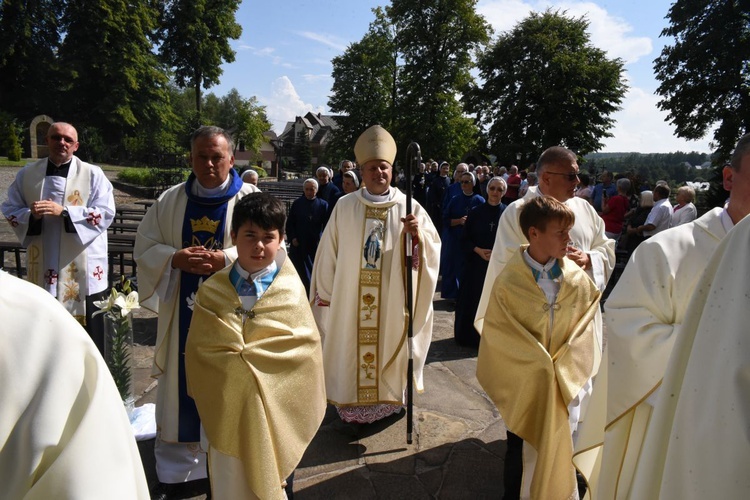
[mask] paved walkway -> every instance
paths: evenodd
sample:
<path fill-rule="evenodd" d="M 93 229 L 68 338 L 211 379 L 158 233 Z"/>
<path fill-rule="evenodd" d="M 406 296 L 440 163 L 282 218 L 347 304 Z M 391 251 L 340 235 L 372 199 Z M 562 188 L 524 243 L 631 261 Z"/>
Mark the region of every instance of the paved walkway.
<path fill-rule="evenodd" d="M 425 393 L 415 395 L 413 444 L 406 445 L 406 419 L 404 413 L 373 424 L 356 426 L 342 423 L 330 405 L 321 427 L 296 471 L 294 486 L 296 499 L 427 499 L 500 498 L 502 489 L 502 472 L 505 447 L 505 429 L 494 406 L 483 392 L 475 377 L 476 350 L 458 347 L 453 340 L 453 310 L 449 303 L 436 296 L 433 338 L 425 370 Z M 140 313 L 134 323 L 137 341 L 147 345 L 139 346 L 137 359 L 136 388 L 142 396 L 137 405 L 155 401 L 155 383 L 149 376 L 156 320 L 152 314 Z M 139 443 L 150 484 L 156 481 L 152 454 L 153 444 L 153 440 Z M 204 498 L 201 491 L 205 483 L 185 489 L 183 498 Z"/>

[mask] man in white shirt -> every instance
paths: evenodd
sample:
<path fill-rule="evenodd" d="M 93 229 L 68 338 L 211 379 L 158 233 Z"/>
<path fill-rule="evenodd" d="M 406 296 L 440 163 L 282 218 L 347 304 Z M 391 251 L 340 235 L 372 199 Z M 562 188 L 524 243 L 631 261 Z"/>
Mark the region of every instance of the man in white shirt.
<path fill-rule="evenodd" d="M 669 202 L 670 189 L 667 185 L 661 184 L 654 187 L 653 194 L 655 203 L 646 220 L 644 225 L 628 229 L 629 234 L 641 234 L 646 237 L 650 237 L 670 227 L 673 211 L 671 204 Z"/>

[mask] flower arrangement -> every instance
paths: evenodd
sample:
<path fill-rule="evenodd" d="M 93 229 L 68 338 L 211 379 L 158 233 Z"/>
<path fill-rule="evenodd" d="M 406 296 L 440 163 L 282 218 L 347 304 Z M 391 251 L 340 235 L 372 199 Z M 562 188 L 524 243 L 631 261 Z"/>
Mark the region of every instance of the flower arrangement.
<path fill-rule="evenodd" d="M 132 310 L 140 308 L 138 292 L 132 289 L 131 281 L 122 276 L 119 286 L 113 286 L 107 299 L 93 302 L 100 309 L 92 315 L 105 314 L 105 360 L 125 405 L 132 404 L 132 367 L 133 335 L 130 314 Z"/>

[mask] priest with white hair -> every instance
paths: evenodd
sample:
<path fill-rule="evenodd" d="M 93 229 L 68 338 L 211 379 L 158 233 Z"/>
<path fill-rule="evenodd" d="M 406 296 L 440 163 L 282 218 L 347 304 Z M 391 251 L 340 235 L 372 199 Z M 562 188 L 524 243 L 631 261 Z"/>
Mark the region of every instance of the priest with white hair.
<path fill-rule="evenodd" d="M 324 232 L 315 258 L 310 296 L 318 328 L 322 336 L 327 398 L 336 407 L 341 418 L 346 422 L 371 423 L 400 411 L 403 407 L 406 385 L 414 382 L 418 391 L 423 390 L 423 370 L 432 335 L 433 311 L 432 300 L 437 280 L 440 250 L 440 238 L 427 213 L 417 202 L 412 202 L 413 213 L 407 215 L 405 194 L 390 185 L 397 146 L 392 136 L 381 126 L 376 125 L 366 130 L 358 139 L 354 149 L 357 162 L 361 167 L 364 188 L 340 199 L 334 209 Z M 413 245 L 413 256 L 409 268 L 413 278 L 413 337 L 414 381 L 407 378 L 407 335 L 405 246 L 410 240 Z"/>

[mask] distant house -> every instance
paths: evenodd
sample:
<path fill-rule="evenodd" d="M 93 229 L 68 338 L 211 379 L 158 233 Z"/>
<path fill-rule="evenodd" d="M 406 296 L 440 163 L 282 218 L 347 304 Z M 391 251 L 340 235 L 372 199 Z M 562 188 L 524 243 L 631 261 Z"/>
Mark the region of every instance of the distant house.
<path fill-rule="evenodd" d="M 299 139 L 299 132 L 304 130 L 307 135 L 312 154 L 312 166 L 317 166 L 319 163 L 326 145 L 330 141 L 332 132 L 338 128 L 337 117 L 330 115 L 324 115 L 317 113 L 308 112 L 305 116 L 297 116 L 294 122 L 288 122 L 283 131 L 278 138 L 283 141 L 282 156 L 282 161 L 285 162 L 293 161 L 294 149 L 294 145 Z"/>

